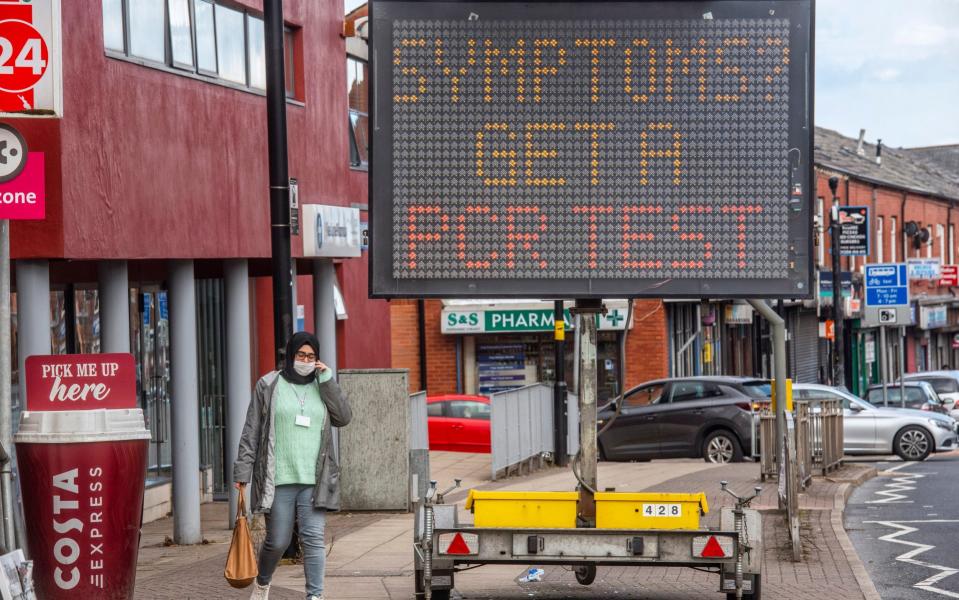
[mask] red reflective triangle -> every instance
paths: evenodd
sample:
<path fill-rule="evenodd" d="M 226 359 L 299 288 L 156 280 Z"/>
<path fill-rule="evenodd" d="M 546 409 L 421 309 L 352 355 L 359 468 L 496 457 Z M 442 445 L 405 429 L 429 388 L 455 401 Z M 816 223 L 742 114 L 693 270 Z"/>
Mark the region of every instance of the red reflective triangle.
<path fill-rule="evenodd" d="M 446 552 L 447 554 L 460 555 L 467 555 L 471 554 L 471 550 L 460 533 L 456 533 L 452 541 L 449 545 Z"/>
<path fill-rule="evenodd" d="M 704 558 L 724 558 L 726 555 L 719 542 L 715 536 L 711 536 L 703 549 L 701 556 Z"/>

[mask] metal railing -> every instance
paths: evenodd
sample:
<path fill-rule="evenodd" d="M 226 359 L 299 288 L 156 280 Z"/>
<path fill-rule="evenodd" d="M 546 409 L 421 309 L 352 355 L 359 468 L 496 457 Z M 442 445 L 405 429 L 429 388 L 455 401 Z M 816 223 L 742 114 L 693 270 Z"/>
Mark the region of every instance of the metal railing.
<path fill-rule="evenodd" d="M 796 457 L 799 480 L 802 488 L 807 487 L 815 471 L 824 476 L 842 465 L 844 444 L 843 431 L 843 408 L 840 400 L 823 399 L 819 400 L 796 400 L 794 414 Z M 759 423 L 761 479 L 765 480 L 777 477 L 779 473 L 776 456 L 775 431 L 775 415 L 770 409 L 763 409 L 758 416 Z"/>
<path fill-rule="evenodd" d="M 491 395 L 491 474 L 493 481 L 503 474 L 507 476 L 515 472 L 526 473 L 544 465 L 544 454 L 554 452 L 553 427 L 553 387 L 543 384 L 535 384 L 507 391 Z"/>

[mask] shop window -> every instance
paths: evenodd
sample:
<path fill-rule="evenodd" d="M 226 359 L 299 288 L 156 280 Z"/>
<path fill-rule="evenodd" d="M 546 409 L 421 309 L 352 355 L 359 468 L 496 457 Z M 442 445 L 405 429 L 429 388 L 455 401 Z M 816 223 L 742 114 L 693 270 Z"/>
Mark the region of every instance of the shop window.
<path fill-rule="evenodd" d="M 348 56 L 347 61 L 347 87 L 349 102 L 349 127 L 351 152 L 350 163 L 352 167 L 363 168 L 367 166 L 369 158 L 368 151 L 369 142 L 368 127 L 369 116 L 368 101 L 368 67 L 366 62 Z"/>
<path fill-rule="evenodd" d="M 296 98 L 296 45 L 296 40 L 294 32 L 288 28 L 285 32 L 284 48 L 285 56 L 285 73 L 286 95 L 289 98 Z"/>
<path fill-rule="evenodd" d="M 159 62 L 165 62 L 164 2 L 160 0 L 128 0 L 130 36 L 130 54 L 136 57 Z"/>
<path fill-rule="evenodd" d="M 216 42 L 218 61 L 218 68 L 220 77 L 239 84 L 246 84 L 246 60 L 244 22 L 243 13 L 217 4 L 215 8 L 216 34 Z"/>
<path fill-rule="evenodd" d="M 656 384 L 641 388 L 626 397 L 625 402 L 625 407 L 642 407 L 660 403 L 664 393 L 665 384 Z"/>

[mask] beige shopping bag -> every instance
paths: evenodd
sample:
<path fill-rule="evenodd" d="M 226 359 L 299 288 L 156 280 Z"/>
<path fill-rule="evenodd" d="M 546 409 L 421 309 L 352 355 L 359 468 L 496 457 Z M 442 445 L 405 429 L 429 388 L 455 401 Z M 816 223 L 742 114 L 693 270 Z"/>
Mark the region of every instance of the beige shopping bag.
<path fill-rule="evenodd" d="M 238 509 L 232 541 L 230 547 L 224 572 L 224 576 L 233 588 L 244 588 L 249 586 L 254 580 L 258 574 L 258 568 L 246 512 L 244 494 L 240 492 L 239 496 Z"/>

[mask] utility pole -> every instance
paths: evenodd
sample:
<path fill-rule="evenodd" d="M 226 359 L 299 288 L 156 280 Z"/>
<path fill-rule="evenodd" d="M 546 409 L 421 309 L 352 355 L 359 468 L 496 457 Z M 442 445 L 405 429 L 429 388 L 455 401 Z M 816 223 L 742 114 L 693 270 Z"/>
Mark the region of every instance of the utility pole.
<path fill-rule="evenodd" d="M 834 176 L 829 179 L 829 187 L 833 196 L 833 201 L 831 213 L 831 238 L 833 285 L 833 319 L 834 323 L 833 364 L 833 386 L 845 386 L 844 355 L 843 297 L 842 292 L 840 238 L 839 211 L 839 199 L 837 193 L 839 181 L 838 177 Z"/>
<path fill-rule="evenodd" d="M 578 324 L 580 343 L 578 359 L 580 365 L 579 394 L 580 414 L 580 448 L 578 466 L 580 482 L 578 511 L 580 520 L 593 526 L 595 525 L 596 511 L 594 493 L 598 488 L 597 461 L 598 457 L 597 434 L 597 367 L 596 363 L 597 349 L 597 315 L 606 312 L 602 301 L 593 299 L 576 300 L 575 310 L 581 317 Z"/>
<path fill-rule="evenodd" d="M 287 141 L 284 36 L 282 0 L 263 0 L 265 37 L 267 118 L 270 196 L 272 270 L 274 317 L 274 336 L 277 364 L 281 364 L 282 353 L 293 330 L 292 299 L 293 282 L 291 257 L 288 155 Z"/>

